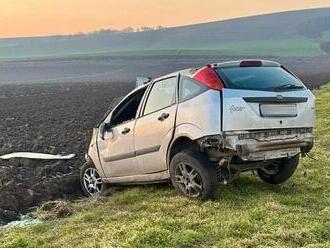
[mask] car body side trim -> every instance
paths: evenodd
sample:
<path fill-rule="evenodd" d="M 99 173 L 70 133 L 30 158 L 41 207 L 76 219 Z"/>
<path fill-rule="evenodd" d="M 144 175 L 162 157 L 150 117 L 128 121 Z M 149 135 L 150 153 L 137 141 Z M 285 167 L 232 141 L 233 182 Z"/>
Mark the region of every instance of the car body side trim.
<path fill-rule="evenodd" d="M 105 163 L 106 162 L 111 162 L 124 159 L 132 158 L 138 156 L 144 155 L 150 153 L 156 152 L 160 150 L 161 146 L 159 145 L 151 147 L 150 147 L 132 152 L 121 154 L 114 156 L 110 156 L 103 159 Z"/>
<path fill-rule="evenodd" d="M 156 152 L 160 150 L 161 146 L 159 145 L 155 146 L 154 146 L 138 150 L 135 152 L 135 156 L 138 156 L 150 153 Z"/>
<path fill-rule="evenodd" d="M 135 157 L 135 152 L 128 152 L 130 153 L 125 153 L 114 156 L 109 156 L 104 158 L 103 161 L 106 162 L 111 162 L 119 160 L 131 158 Z"/>

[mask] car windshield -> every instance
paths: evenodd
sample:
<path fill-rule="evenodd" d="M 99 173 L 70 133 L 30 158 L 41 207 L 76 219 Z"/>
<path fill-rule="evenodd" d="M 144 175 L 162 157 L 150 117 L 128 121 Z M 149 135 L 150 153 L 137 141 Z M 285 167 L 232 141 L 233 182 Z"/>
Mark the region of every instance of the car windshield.
<path fill-rule="evenodd" d="M 225 82 L 228 88 L 235 89 L 261 90 L 266 91 L 288 91 L 295 90 L 304 89 L 304 86 L 301 81 L 285 70 L 280 67 L 229 67 L 225 68 L 217 68 L 216 70 L 219 75 Z"/>

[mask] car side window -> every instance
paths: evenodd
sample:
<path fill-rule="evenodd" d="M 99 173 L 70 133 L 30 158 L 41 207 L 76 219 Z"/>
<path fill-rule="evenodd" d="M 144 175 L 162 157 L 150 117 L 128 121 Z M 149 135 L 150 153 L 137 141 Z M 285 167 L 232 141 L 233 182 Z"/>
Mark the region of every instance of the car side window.
<path fill-rule="evenodd" d="M 125 122 L 135 119 L 138 108 L 141 101 L 146 90 L 146 88 L 144 88 L 138 91 L 130 97 L 124 100 L 121 105 L 118 106 L 114 111 L 110 122 L 112 126 L 116 126 Z"/>
<path fill-rule="evenodd" d="M 207 87 L 201 84 L 190 78 L 185 77 L 181 77 L 179 91 L 179 101 L 181 102 L 183 101 L 191 98 L 198 95 L 207 90 Z"/>
<path fill-rule="evenodd" d="M 156 111 L 167 107 L 175 103 L 176 98 L 176 94 L 177 78 L 176 77 L 172 78 L 171 78 L 160 81 L 157 82 L 153 85 L 146 103 L 144 111 L 144 115 L 146 115 Z"/>

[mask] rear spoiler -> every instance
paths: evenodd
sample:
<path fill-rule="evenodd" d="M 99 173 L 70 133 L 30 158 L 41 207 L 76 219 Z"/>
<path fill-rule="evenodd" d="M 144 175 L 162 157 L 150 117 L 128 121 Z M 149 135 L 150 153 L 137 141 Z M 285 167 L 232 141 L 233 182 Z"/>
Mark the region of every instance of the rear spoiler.
<path fill-rule="evenodd" d="M 140 76 L 136 78 L 136 88 L 143 85 L 148 83 L 151 82 L 152 78 L 148 77 L 140 77 Z"/>
<path fill-rule="evenodd" d="M 245 67 L 254 66 L 273 67 L 279 67 L 282 65 L 276 62 L 265 60 L 239 60 L 237 61 L 232 61 L 219 63 L 213 64 L 213 67 L 219 67 L 223 68 L 228 67 Z"/>

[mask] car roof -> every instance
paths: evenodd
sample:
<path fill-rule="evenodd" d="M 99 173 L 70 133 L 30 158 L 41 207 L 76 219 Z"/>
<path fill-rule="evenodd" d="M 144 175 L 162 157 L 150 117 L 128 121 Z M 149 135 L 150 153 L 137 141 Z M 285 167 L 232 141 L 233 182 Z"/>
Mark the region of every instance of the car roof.
<path fill-rule="evenodd" d="M 185 76 L 193 76 L 196 72 L 197 70 L 198 72 L 199 68 L 190 68 L 182 70 L 181 70 L 168 74 L 162 76 L 154 79 L 152 80 L 153 82 L 168 78 L 178 76 L 179 74 Z"/>
<path fill-rule="evenodd" d="M 250 60 L 242 60 L 230 61 L 215 63 L 207 65 L 213 68 L 219 68 L 234 67 L 238 67 L 240 66 L 242 62 L 253 61 L 260 61 L 263 67 L 280 67 L 281 65 L 280 63 L 272 61 L 266 60 L 262 60 L 258 59 L 254 60 L 248 59 Z M 179 74 L 182 76 L 192 77 L 197 73 L 195 72 L 199 71 L 202 67 L 198 68 L 190 68 L 182 70 L 181 70 L 168 74 L 162 76 L 154 79 L 151 82 L 147 83 L 147 85 L 153 82 L 172 77 L 178 76 Z"/>

